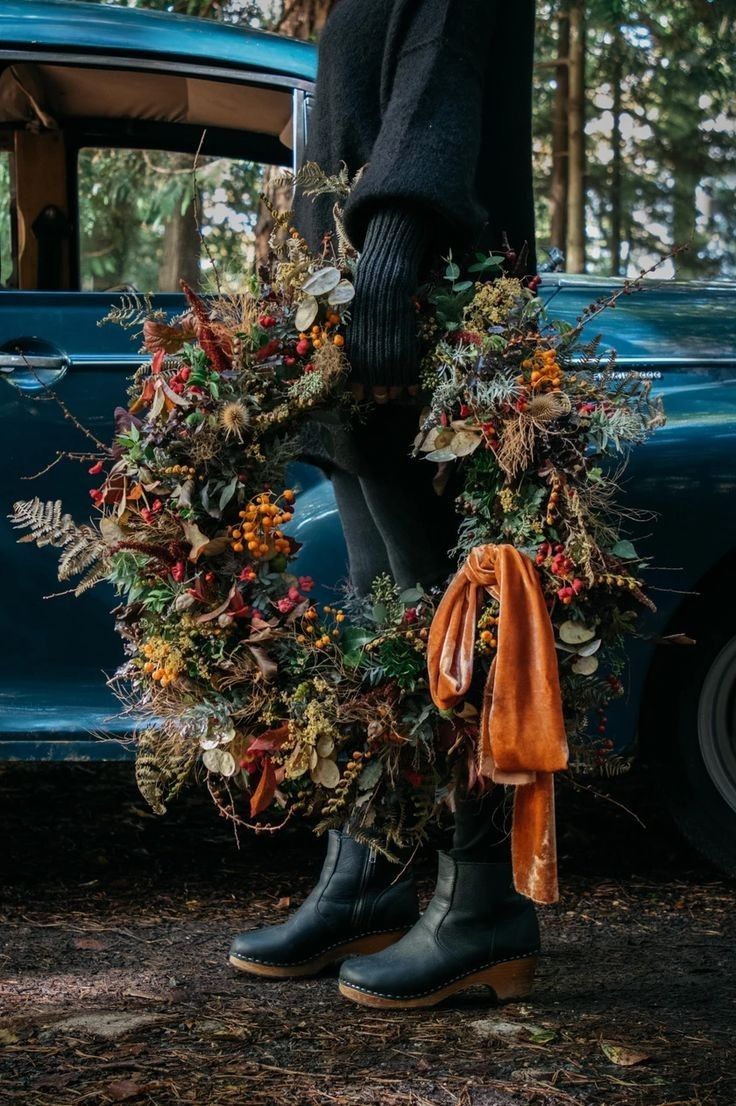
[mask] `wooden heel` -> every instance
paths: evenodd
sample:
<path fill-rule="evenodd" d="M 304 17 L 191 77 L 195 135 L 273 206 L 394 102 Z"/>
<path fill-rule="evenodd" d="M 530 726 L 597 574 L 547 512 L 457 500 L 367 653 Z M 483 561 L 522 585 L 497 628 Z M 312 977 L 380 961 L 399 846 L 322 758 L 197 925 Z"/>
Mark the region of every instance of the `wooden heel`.
<path fill-rule="evenodd" d="M 530 993 L 538 961 L 537 955 L 501 962 L 478 974 L 474 978 L 474 982 L 485 984 L 493 989 L 498 1000 L 505 1001 L 526 997 Z"/>

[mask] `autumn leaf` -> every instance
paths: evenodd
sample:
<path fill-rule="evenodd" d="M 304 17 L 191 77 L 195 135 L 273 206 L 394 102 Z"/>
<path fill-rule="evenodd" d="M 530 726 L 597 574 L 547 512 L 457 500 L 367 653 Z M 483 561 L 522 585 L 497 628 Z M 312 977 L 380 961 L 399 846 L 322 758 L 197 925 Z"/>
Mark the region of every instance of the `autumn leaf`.
<path fill-rule="evenodd" d="M 286 722 L 280 726 L 268 730 L 248 744 L 248 751 L 256 752 L 259 751 L 268 751 L 279 749 L 289 737 L 289 724 Z"/>
<path fill-rule="evenodd" d="M 215 556 L 225 551 L 228 546 L 228 540 L 226 535 L 220 535 L 211 539 L 201 531 L 197 524 L 187 519 L 183 524 L 184 536 L 191 546 L 189 560 L 195 562 L 203 555 Z"/>
<path fill-rule="evenodd" d="M 102 1089 L 109 1099 L 115 1102 L 124 1102 L 138 1097 L 146 1091 L 146 1086 L 134 1080 L 128 1079 L 119 1079 L 111 1082 L 105 1085 Z"/>
<path fill-rule="evenodd" d="M 613 1063 L 620 1066 L 633 1066 L 653 1059 L 651 1053 L 606 1041 L 601 1041 L 601 1048 L 606 1057 Z"/>
<path fill-rule="evenodd" d="M 93 937 L 81 937 L 74 939 L 73 944 L 74 948 L 81 950 L 98 951 L 104 950 L 107 946 L 105 942 Z"/>
<path fill-rule="evenodd" d="M 265 680 L 271 680 L 276 676 L 278 669 L 276 662 L 262 649 L 252 645 L 248 648 Z"/>
<path fill-rule="evenodd" d="M 264 762 L 263 771 L 258 784 L 250 799 L 250 814 L 251 818 L 255 817 L 267 808 L 272 801 L 276 790 L 276 778 L 273 765 L 267 758 Z"/>

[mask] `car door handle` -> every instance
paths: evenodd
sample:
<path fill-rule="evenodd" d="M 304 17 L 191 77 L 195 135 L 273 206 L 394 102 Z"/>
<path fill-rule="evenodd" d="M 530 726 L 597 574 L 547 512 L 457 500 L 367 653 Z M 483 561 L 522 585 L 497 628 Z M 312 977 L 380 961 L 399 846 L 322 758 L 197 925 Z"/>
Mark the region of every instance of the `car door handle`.
<path fill-rule="evenodd" d="M 44 369 L 59 370 L 65 366 L 65 359 L 62 355 L 50 356 L 15 354 L 11 354 L 3 352 L 0 356 L 0 372 L 7 374 L 11 373 L 18 369 L 25 370 L 31 369 L 36 370 Z"/>
<path fill-rule="evenodd" d="M 0 346 L 0 374 L 19 391 L 26 393 L 41 393 L 51 388 L 65 376 L 70 366 L 70 359 L 64 352 L 51 343 L 36 338 L 18 338 L 9 341 Z"/>

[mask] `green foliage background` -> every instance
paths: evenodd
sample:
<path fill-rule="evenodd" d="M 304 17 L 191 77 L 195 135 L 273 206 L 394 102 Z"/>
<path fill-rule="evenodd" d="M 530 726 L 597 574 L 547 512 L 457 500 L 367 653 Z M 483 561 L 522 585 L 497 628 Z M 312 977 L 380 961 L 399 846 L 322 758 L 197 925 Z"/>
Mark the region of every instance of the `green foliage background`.
<path fill-rule="evenodd" d="M 622 212 L 622 273 L 634 272 L 676 243 L 691 242 L 691 248 L 677 262 L 677 277 L 736 276 L 736 75 L 736 0 L 586 0 L 586 232 L 589 272 L 612 273 L 614 181 L 612 154 L 612 92 L 619 87 L 622 172 L 617 200 Z M 173 171 L 164 188 L 161 176 L 135 152 L 105 162 L 101 155 L 94 169 L 100 180 L 84 206 L 82 236 L 97 257 L 89 262 L 88 284 L 108 285 L 127 278 L 126 257 L 134 258 L 142 285 L 154 288 L 164 226 L 172 211 L 192 203 L 192 175 Z M 538 0 L 537 61 L 535 84 L 535 164 L 539 238 L 542 246 L 565 244 L 549 242 L 550 215 L 549 192 L 552 158 L 551 139 L 557 52 L 557 15 L 561 6 L 577 0 Z M 256 167 L 220 159 L 219 168 L 203 166 L 203 173 L 232 200 L 236 219 L 207 229 L 208 244 L 226 270 L 234 271 L 248 260 L 248 244 L 234 230 L 244 209 L 254 210 L 259 183 Z M 193 15 L 264 28 L 278 26 L 282 0 L 89 0 Z M 106 251 L 99 246 L 126 232 L 126 242 Z M 0 261 L 6 273 L 7 243 L 0 238 Z M 2 174 L 7 171 L 0 157 L 0 196 L 6 195 Z"/>

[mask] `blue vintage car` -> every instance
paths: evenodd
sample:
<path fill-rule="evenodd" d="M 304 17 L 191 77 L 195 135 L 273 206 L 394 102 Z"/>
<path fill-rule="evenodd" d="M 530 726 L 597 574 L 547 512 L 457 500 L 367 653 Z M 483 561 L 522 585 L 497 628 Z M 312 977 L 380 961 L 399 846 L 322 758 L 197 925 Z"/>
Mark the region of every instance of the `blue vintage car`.
<path fill-rule="evenodd" d="M 274 36 L 170 15 L 55 0 L 4 0 L 0 17 L 0 518 L 19 497 L 61 498 L 74 516 L 83 516 L 89 505 L 85 467 L 66 462 L 47 468 L 60 451 L 85 452 L 79 423 L 105 442 L 111 437 L 113 407 L 124 401 L 126 381 L 141 359 L 123 329 L 97 324 L 123 292 L 154 290 L 153 303 L 170 311 L 181 306 L 168 254 L 178 266 L 192 257 L 177 239 L 193 224 L 190 193 L 171 184 L 189 174 L 197 150 L 202 178 L 199 215 L 206 247 L 236 272 L 253 259 L 258 184 L 267 167 L 297 163 L 304 145 L 316 60 L 314 47 Z M 690 840 L 725 870 L 736 874 L 736 292 L 734 284 L 666 282 L 624 299 L 598 321 L 604 345 L 617 349 L 619 368 L 649 374 L 665 399 L 668 425 L 635 455 L 627 476 L 629 505 L 655 514 L 646 547 L 652 563 L 649 582 L 659 609 L 646 628 L 650 637 L 630 650 L 627 699 L 611 712 L 610 727 L 622 756 L 638 748 L 653 766 L 675 818 Z M 59 593 L 55 556 L 25 549 L 7 522 L 0 522 L 1 578 L 0 758 L 7 760 L 118 760 L 131 754 L 117 739 L 127 730 L 104 680 L 122 657 L 109 613 L 114 597 L 101 587 L 79 600 Z M 328 585 L 346 575 L 344 546 L 330 485 L 317 471 L 304 467 L 296 474 L 302 489 L 296 535 L 304 544 L 299 568 Z M 616 281 L 549 275 L 541 288 L 553 316 L 573 320 L 585 305 L 613 287 Z M 698 640 L 694 647 L 674 643 L 682 633 Z M 123 178 L 138 184 L 134 198 L 120 185 Z"/>

